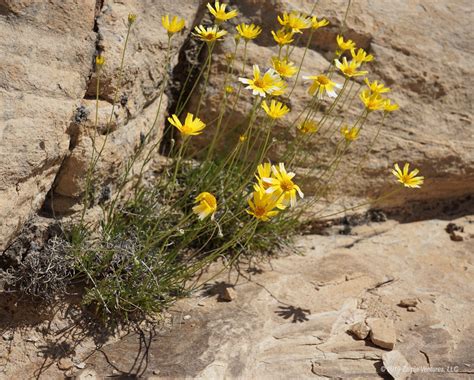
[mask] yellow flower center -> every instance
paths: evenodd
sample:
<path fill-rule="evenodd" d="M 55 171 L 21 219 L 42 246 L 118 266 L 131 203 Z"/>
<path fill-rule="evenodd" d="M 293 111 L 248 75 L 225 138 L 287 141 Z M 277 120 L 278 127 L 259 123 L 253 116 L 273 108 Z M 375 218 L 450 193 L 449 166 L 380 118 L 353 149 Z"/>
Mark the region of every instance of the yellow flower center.
<path fill-rule="evenodd" d="M 355 69 L 351 67 L 349 67 L 349 66 L 345 68 L 344 71 L 345 74 L 351 76 L 349 75 L 353 75 L 355 73 Z"/>
<path fill-rule="evenodd" d="M 294 189 L 294 185 L 292 181 L 287 179 L 284 180 L 280 182 L 280 186 L 283 192 L 285 192 L 290 191 Z"/>
<path fill-rule="evenodd" d="M 266 213 L 266 209 L 263 207 L 255 207 L 254 213 L 257 217 L 261 217 L 265 215 Z"/>
<path fill-rule="evenodd" d="M 320 84 L 321 85 L 325 85 L 329 84 L 330 80 L 327 77 L 323 76 L 318 76 L 318 81 Z"/>
<path fill-rule="evenodd" d="M 203 38 L 207 40 L 212 41 L 215 37 L 214 33 L 208 33 L 204 35 L 203 34 Z"/>
<path fill-rule="evenodd" d="M 182 133 L 184 134 L 188 134 L 192 132 L 193 132 L 193 128 L 187 125 L 187 124 L 183 124 L 181 130 L 182 128 Z"/>
<path fill-rule="evenodd" d="M 263 79 L 264 78 L 259 78 L 254 80 L 254 84 L 256 87 L 263 88 L 265 87 L 265 83 Z"/>

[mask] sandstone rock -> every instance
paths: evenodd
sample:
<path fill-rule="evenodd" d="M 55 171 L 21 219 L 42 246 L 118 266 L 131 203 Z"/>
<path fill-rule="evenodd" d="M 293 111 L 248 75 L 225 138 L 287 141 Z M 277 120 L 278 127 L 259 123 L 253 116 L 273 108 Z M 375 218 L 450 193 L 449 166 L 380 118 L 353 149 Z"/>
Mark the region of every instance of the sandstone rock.
<path fill-rule="evenodd" d="M 230 302 L 236 299 L 237 295 L 237 293 L 234 288 L 230 287 L 225 287 L 223 290 L 222 294 L 219 296 L 220 300 L 228 302 Z"/>
<path fill-rule="evenodd" d="M 366 322 L 370 330 L 370 340 L 376 345 L 383 348 L 391 350 L 394 346 L 396 341 L 396 332 L 394 326 L 393 321 L 389 319 L 373 318 L 367 318 Z"/>
<path fill-rule="evenodd" d="M 356 338 L 360 340 L 362 340 L 366 339 L 370 332 L 369 328 L 365 322 L 359 322 L 353 325 L 352 325 L 348 331 Z"/>
<path fill-rule="evenodd" d="M 66 371 L 72 368 L 74 365 L 73 361 L 69 358 L 62 358 L 58 361 L 57 365 L 60 370 L 62 370 Z"/>
<path fill-rule="evenodd" d="M 387 352 L 382 355 L 383 365 L 387 372 L 392 376 L 394 380 L 405 380 L 409 378 L 411 373 L 411 369 L 410 365 L 406 359 L 399 350 L 392 350 L 394 351 Z"/>
<path fill-rule="evenodd" d="M 27 1 L 2 1 L 0 5 L 0 33 L 3 37 L 0 46 L 2 53 L 2 74 L 0 78 L 0 107 L 2 111 L 0 117 L 0 250 L 4 249 L 10 239 L 30 214 L 40 208 L 64 156 L 68 149 L 69 137 L 66 131 L 74 110 L 76 102 L 84 96 L 95 50 L 94 16 L 95 0 L 52 0 L 47 2 Z"/>
<path fill-rule="evenodd" d="M 400 300 L 400 301 L 398 305 L 402 307 L 408 308 L 409 307 L 413 307 L 417 306 L 418 302 L 419 301 L 415 298 L 407 298 Z"/>

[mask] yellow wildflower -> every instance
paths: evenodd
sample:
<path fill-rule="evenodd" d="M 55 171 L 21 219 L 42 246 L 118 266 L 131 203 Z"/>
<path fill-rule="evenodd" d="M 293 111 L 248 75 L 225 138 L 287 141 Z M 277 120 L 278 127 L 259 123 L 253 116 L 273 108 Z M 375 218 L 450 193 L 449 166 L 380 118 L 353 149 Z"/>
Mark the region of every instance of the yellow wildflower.
<path fill-rule="evenodd" d="M 209 27 L 205 27 L 201 25 L 200 26 L 196 26 L 195 29 L 196 33 L 193 32 L 192 34 L 197 37 L 201 40 L 207 42 L 212 42 L 217 40 L 227 34 L 227 31 L 223 30 L 218 30 L 218 26 Z"/>
<path fill-rule="evenodd" d="M 198 203 L 198 205 L 194 206 L 192 210 L 198 216 L 199 220 L 203 220 L 210 215 L 212 221 L 214 218 L 214 216 L 217 209 L 217 203 L 216 199 L 214 195 L 208 192 L 201 192 L 195 199 L 195 203 Z"/>
<path fill-rule="evenodd" d="M 217 23 L 223 22 L 235 17 L 239 14 L 238 13 L 235 9 L 226 13 L 226 10 L 227 4 L 220 4 L 220 2 L 215 0 L 214 9 L 210 3 L 206 4 L 209 11 L 215 18 Z"/>
<path fill-rule="evenodd" d="M 310 120 L 307 120 L 297 125 L 297 129 L 302 133 L 307 134 L 315 133 L 318 131 L 319 127 L 318 123 L 314 121 Z"/>
<path fill-rule="evenodd" d="M 95 60 L 96 66 L 100 67 L 104 65 L 105 64 L 105 60 L 104 56 L 100 55 L 96 56 Z"/>
<path fill-rule="evenodd" d="M 272 34 L 274 39 L 277 43 L 277 44 L 281 46 L 289 44 L 293 42 L 294 40 L 293 38 L 294 34 L 292 31 L 288 32 L 284 29 L 279 29 L 277 32 L 271 31 Z"/>
<path fill-rule="evenodd" d="M 384 111 L 387 112 L 392 112 L 399 109 L 399 105 L 395 103 L 392 104 L 390 99 L 386 99 L 384 103 Z"/>
<path fill-rule="evenodd" d="M 325 19 L 318 20 L 316 16 L 313 16 L 311 19 L 311 26 L 313 30 L 316 30 L 322 27 L 329 25 L 329 21 Z"/>
<path fill-rule="evenodd" d="M 275 119 L 281 118 L 287 114 L 290 110 L 287 106 L 280 102 L 279 101 L 271 100 L 270 105 L 271 106 L 268 105 L 266 101 L 263 101 L 261 106 L 265 111 L 270 118 Z"/>
<path fill-rule="evenodd" d="M 203 129 L 207 126 L 197 117 L 193 119 L 194 116 L 188 112 L 184 123 L 183 125 L 175 114 L 168 118 L 169 123 L 177 128 L 184 136 L 197 135 L 201 134 Z"/>
<path fill-rule="evenodd" d="M 380 94 L 385 93 L 390 91 L 390 88 L 386 87 L 385 86 L 383 83 L 378 83 L 378 81 L 376 80 L 372 82 L 369 81 L 367 77 L 363 80 L 370 90 L 372 94 Z"/>
<path fill-rule="evenodd" d="M 166 16 L 162 16 L 162 23 L 163 27 L 167 30 L 169 36 L 171 36 L 176 33 L 180 32 L 185 26 L 185 20 L 181 19 L 177 16 L 173 16 L 171 20 L 169 15 L 164 15 Z"/>
<path fill-rule="evenodd" d="M 370 112 L 373 111 L 385 109 L 386 101 L 380 94 L 375 93 L 373 94 L 368 90 L 364 90 L 359 95 L 366 108 L 366 110 Z"/>
<path fill-rule="evenodd" d="M 274 97 L 280 96 L 284 94 L 287 88 L 287 84 L 284 80 L 280 79 L 275 84 L 275 89 L 276 90 L 272 91 L 271 96 Z"/>
<path fill-rule="evenodd" d="M 405 163 L 404 167 L 402 172 L 397 162 L 391 172 L 398 178 L 398 182 L 402 183 L 405 187 L 416 188 L 420 188 L 424 181 L 424 176 L 417 176 L 420 170 L 415 169 L 409 173 L 409 163 Z"/>
<path fill-rule="evenodd" d="M 351 77 L 360 76 L 364 75 L 368 73 L 367 71 L 358 71 L 358 70 L 360 66 L 361 65 L 354 60 L 350 60 L 352 61 L 348 62 L 346 57 L 342 57 L 342 62 L 337 59 L 335 60 L 335 64 L 338 69 L 347 77 Z"/>
<path fill-rule="evenodd" d="M 273 57 L 272 59 L 272 63 L 273 67 L 278 74 L 283 77 L 289 78 L 295 75 L 298 70 L 297 69 L 294 65 L 295 64 L 291 62 L 286 59 L 278 59 L 278 57 Z"/>
<path fill-rule="evenodd" d="M 360 64 L 371 61 L 374 59 L 373 55 L 369 54 L 361 48 L 359 48 L 356 54 L 355 49 L 351 49 L 351 54 L 354 61 Z"/>
<path fill-rule="evenodd" d="M 228 94 L 232 94 L 234 92 L 234 88 L 232 86 L 228 85 L 225 88 L 225 92 Z"/>
<path fill-rule="evenodd" d="M 261 33 L 262 29 L 262 28 L 253 24 L 246 24 L 242 23 L 242 24 L 236 26 L 237 32 L 238 30 L 239 35 L 247 41 L 254 39 Z"/>
<path fill-rule="evenodd" d="M 353 127 L 349 128 L 348 126 L 343 126 L 341 130 L 341 133 L 347 142 L 351 142 L 357 139 L 359 135 L 360 129 L 361 128 Z"/>
<path fill-rule="evenodd" d="M 305 197 L 298 185 L 295 184 L 292 180 L 296 173 L 290 172 L 288 173 L 285 168 L 284 163 L 281 163 L 277 166 L 273 165 L 272 168 L 273 177 L 266 177 L 261 179 L 265 182 L 270 185 L 265 192 L 269 194 L 274 193 L 281 194 L 281 200 L 282 204 L 286 205 L 290 204 L 293 208 L 296 204 L 296 193 L 298 193 L 301 198 Z"/>
<path fill-rule="evenodd" d="M 278 209 L 284 209 L 285 207 L 280 201 L 280 197 L 275 194 L 270 194 L 259 189 L 254 191 L 252 195 L 248 200 L 249 210 L 246 210 L 247 213 L 253 216 L 257 219 L 263 221 L 267 221 L 279 213 Z"/>
<path fill-rule="evenodd" d="M 130 13 L 129 15 L 128 13 L 128 21 L 129 25 L 131 25 L 136 21 L 137 15 L 135 14 Z"/>
<path fill-rule="evenodd" d="M 269 184 L 263 182 L 263 178 L 267 178 L 272 177 L 272 173 L 271 164 L 268 162 L 260 164 L 259 164 L 257 168 L 257 174 L 255 175 L 257 179 L 258 184 L 256 188 L 254 185 L 254 187 L 257 192 L 257 187 L 259 187 L 265 190 L 269 187 Z"/>
<path fill-rule="evenodd" d="M 313 81 L 308 91 L 313 96 L 317 94 L 320 99 L 323 97 L 324 93 L 327 93 L 331 97 L 336 97 L 337 95 L 335 91 L 335 87 L 339 89 L 343 86 L 334 82 L 324 75 L 318 75 L 316 76 L 304 76 L 303 79 L 309 80 Z"/>
<path fill-rule="evenodd" d="M 349 39 L 346 41 L 345 42 L 343 36 L 339 35 L 338 35 L 336 39 L 338 46 L 337 54 L 340 55 L 345 51 L 347 50 L 351 50 L 356 48 L 356 46 L 355 42 Z"/>
<path fill-rule="evenodd" d="M 302 33 L 301 29 L 306 29 L 311 27 L 312 25 L 311 19 L 307 16 L 297 12 L 289 12 L 291 13 L 284 12 L 282 16 L 278 16 L 278 20 L 281 25 L 289 29 L 294 33 Z"/>
<path fill-rule="evenodd" d="M 240 82 L 249 85 L 245 88 L 253 90 L 253 95 L 258 95 L 264 97 L 268 94 L 270 94 L 277 89 L 276 84 L 280 79 L 277 73 L 272 69 L 267 70 L 267 72 L 262 76 L 258 65 L 253 65 L 253 79 L 239 78 Z"/>
<path fill-rule="evenodd" d="M 247 140 L 247 136 L 245 135 L 240 135 L 239 137 L 239 141 L 241 142 L 245 142 Z"/>

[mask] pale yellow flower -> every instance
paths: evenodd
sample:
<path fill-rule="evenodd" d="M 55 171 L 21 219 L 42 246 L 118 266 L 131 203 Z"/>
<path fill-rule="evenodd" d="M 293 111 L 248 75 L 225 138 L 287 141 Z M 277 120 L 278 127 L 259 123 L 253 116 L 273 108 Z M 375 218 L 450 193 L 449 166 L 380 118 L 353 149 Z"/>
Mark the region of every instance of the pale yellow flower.
<path fill-rule="evenodd" d="M 132 13 L 128 14 L 128 21 L 129 25 L 131 25 L 136 21 L 137 15 Z"/>
<path fill-rule="evenodd" d="M 295 64 L 291 62 L 286 59 L 280 59 L 277 57 L 273 57 L 272 59 L 272 63 L 273 67 L 278 74 L 283 77 L 288 78 L 292 77 L 293 76 L 297 73 L 298 69 L 293 65 Z"/>
<path fill-rule="evenodd" d="M 209 11 L 215 18 L 218 23 L 226 21 L 237 16 L 238 14 L 237 10 L 232 10 L 228 12 L 226 12 L 226 10 L 227 4 L 220 4 L 220 2 L 219 1 L 215 1 L 214 7 L 209 3 L 208 2 L 207 7 Z"/>
<path fill-rule="evenodd" d="M 367 89 L 367 90 L 362 91 L 359 96 L 363 103 L 364 103 L 366 110 L 370 112 L 378 110 L 382 110 L 384 109 L 386 104 L 386 100 L 379 94 L 375 93 L 371 93 L 371 91 Z"/>
<path fill-rule="evenodd" d="M 105 64 L 105 60 L 104 56 L 100 55 L 96 56 L 95 60 L 96 66 L 100 67 L 104 65 Z"/>
<path fill-rule="evenodd" d="M 163 27 L 167 30 L 169 36 L 170 36 L 181 31 L 185 26 L 185 20 L 180 18 L 177 16 L 173 16 L 171 20 L 169 15 L 164 15 L 166 16 L 162 16 L 162 23 Z"/>
<path fill-rule="evenodd" d="M 286 207 L 281 203 L 279 195 L 274 194 L 270 194 L 260 189 L 257 189 L 248 200 L 249 209 L 245 211 L 254 217 L 259 220 L 264 221 L 268 221 L 274 216 L 278 215 L 279 211 Z"/>
<path fill-rule="evenodd" d="M 297 128 L 301 133 L 306 134 L 310 134 L 315 133 L 318 131 L 319 127 L 318 123 L 315 121 L 311 120 L 307 120 L 297 125 Z"/>
<path fill-rule="evenodd" d="M 336 58 L 335 63 L 336 67 L 348 78 L 353 77 L 360 76 L 364 75 L 368 73 L 367 71 L 359 71 L 360 64 L 353 60 L 349 62 L 348 62 L 346 57 L 342 57 L 342 62 Z"/>
<path fill-rule="evenodd" d="M 209 43 L 217 40 L 227 34 L 227 31 L 223 30 L 218 30 L 218 26 L 209 27 L 205 27 L 201 25 L 200 26 L 196 26 L 195 29 L 196 33 L 193 32 L 192 34 L 201 40 Z"/>
<path fill-rule="evenodd" d="M 307 16 L 303 14 L 296 12 L 289 12 L 291 13 L 284 12 L 282 16 L 278 16 L 278 20 L 280 24 L 286 28 L 291 30 L 294 33 L 302 33 L 302 29 L 306 29 L 311 27 L 312 25 L 311 19 Z"/>
<path fill-rule="evenodd" d="M 373 61 L 374 58 L 373 55 L 367 53 L 364 49 L 360 48 L 359 48 L 356 54 L 355 49 L 351 49 L 351 54 L 354 61 L 360 64 L 367 62 Z"/>
<path fill-rule="evenodd" d="M 252 90 L 253 95 L 258 95 L 264 97 L 268 94 L 272 94 L 277 88 L 276 84 L 280 79 L 277 73 L 272 69 L 270 69 L 262 76 L 258 65 L 253 65 L 253 79 L 239 78 L 240 82 L 249 85 L 245 88 Z"/>
<path fill-rule="evenodd" d="M 304 195 L 298 185 L 295 184 L 292 180 L 296 173 L 291 172 L 287 172 L 285 168 L 284 163 L 281 163 L 277 166 L 273 165 L 272 168 L 273 177 L 266 177 L 261 179 L 265 182 L 270 186 L 264 191 L 269 194 L 275 193 L 281 195 L 281 201 L 284 206 L 290 204 L 293 208 L 296 204 L 296 194 L 298 193 L 302 199 Z"/>
<path fill-rule="evenodd" d="M 261 33 L 262 29 L 262 28 L 253 24 L 245 24 L 243 23 L 236 26 L 237 32 L 238 30 L 239 35 L 247 41 L 255 39 Z"/>
<path fill-rule="evenodd" d="M 337 51 L 338 55 L 342 54 L 343 52 L 347 50 L 351 50 L 356 48 L 356 46 L 355 42 L 349 39 L 346 41 L 345 42 L 343 36 L 339 35 L 338 35 L 336 39 L 338 45 L 338 49 Z"/>
<path fill-rule="evenodd" d="M 386 99 L 384 103 L 384 111 L 387 112 L 391 112 L 395 111 L 399 109 L 399 105 L 395 103 L 392 104 L 390 99 Z"/>
<path fill-rule="evenodd" d="M 367 86 L 370 90 L 372 94 L 379 94 L 386 93 L 390 91 L 390 88 L 386 87 L 385 86 L 383 83 L 378 83 L 377 79 L 372 82 L 369 81 L 368 78 L 365 78 L 364 81 Z"/>
<path fill-rule="evenodd" d="M 424 181 L 424 176 L 417 176 L 420 170 L 416 169 L 412 170 L 414 171 L 409 172 L 409 163 L 405 163 L 404 167 L 402 172 L 397 162 L 394 166 L 394 169 L 392 169 L 392 174 L 397 177 L 398 182 L 402 183 L 405 187 L 414 188 L 420 188 Z"/>
<path fill-rule="evenodd" d="M 349 128 L 348 126 L 343 126 L 341 129 L 341 133 L 347 142 L 351 142 L 356 140 L 358 138 L 360 130 L 360 128 L 354 127 Z"/>
<path fill-rule="evenodd" d="M 195 203 L 199 204 L 193 207 L 193 212 L 197 215 L 200 220 L 202 220 L 209 216 L 210 216 L 213 221 L 215 213 L 217 209 L 217 203 L 216 199 L 214 195 L 208 192 L 201 192 L 195 199 Z"/>
<path fill-rule="evenodd" d="M 316 93 L 321 100 L 325 92 L 328 96 L 334 98 L 338 95 L 335 91 L 336 88 L 339 89 L 343 86 L 334 82 L 324 75 L 318 75 L 316 76 L 304 76 L 303 79 L 308 80 L 312 80 L 312 83 L 308 91 L 310 95 L 316 95 Z"/>
<path fill-rule="evenodd" d="M 281 46 L 289 44 L 293 42 L 294 40 L 293 38 L 294 34 L 292 31 L 288 32 L 284 29 L 281 29 L 276 32 L 275 31 L 271 31 L 272 34 L 274 39 L 277 43 L 277 44 Z"/>
<path fill-rule="evenodd" d="M 316 30 L 322 27 L 329 25 L 329 21 L 325 19 L 318 20 L 316 16 L 313 16 L 311 19 L 311 28 L 314 30 Z"/>
<path fill-rule="evenodd" d="M 287 106 L 280 102 L 272 99 L 269 106 L 266 101 L 263 101 L 261 106 L 265 111 L 268 116 L 273 119 L 278 119 L 284 117 L 290 110 Z"/>
<path fill-rule="evenodd" d="M 169 123 L 174 126 L 185 136 L 199 135 L 206 126 L 199 118 L 195 117 L 190 113 L 188 113 L 185 120 L 184 124 L 182 124 L 178 117 L 174 114 L 168 118 Z"/>

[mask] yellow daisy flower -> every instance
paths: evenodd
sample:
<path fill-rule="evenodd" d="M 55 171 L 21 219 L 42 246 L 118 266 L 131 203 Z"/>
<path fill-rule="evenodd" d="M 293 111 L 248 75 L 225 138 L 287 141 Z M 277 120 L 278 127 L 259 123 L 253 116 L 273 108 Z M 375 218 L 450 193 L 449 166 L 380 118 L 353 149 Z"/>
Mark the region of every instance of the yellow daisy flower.
<path fill-rule="evenodd" d="M 247 41 L 255 39 L 261 33 L 262 29 L 260 26 L 257 26 L 253 24 L 245 24 L 243 23 L 237 26 L 236 25 L 237 32 L 238 30 L 239 35 Z"/>
<path fill-rule="evenodd" d="M 249 209 L 245 211 L 259 220 L 264 221 L 268 221 L 279 213 L 278 209 L 282 210 L 286 207 L 280 202 L 280 197 L 274 194 L 270 194 L 260 190 L 258 190 L 253 192 L 252 196 L 248 200 Z"/>
<path fill-rule="evenodd" d="M 311 28 L 314 30 L 316 30 L 322 27 L 329 25 L 329 21 L 325 19 L 318 20 L 316 16 L 313 16 L 311 19 Z"/>
<path fill-rule="evenodd" d="M 386 87 L 385 86 L 383 83 L 378 83 L 378 81 L 376 80 L 372 82 L 369 81 L 367 77 L 363 80 L 370 90 L 372 94 L 379 94 L 386 93 L 390 91 L 390 88 Z"/>
<path fill-rule="evenodd" d="M 192 34 L 201 40 L 207 42 L 212 42 L 217 40 L 227 34 L 227 31 L 223 30 L 218 30 L 218 26 L 209 27 L 205 27 L 201 25 L 200 26 L 196 26 L 195 29 L 196 33 L 193 32 Z"/>
<path fill-rule="evenodd" d="M 344 51 L 349 50 L 355 49 L 357 47 L 356 46 L 355 42 L 349 39 L 346 41 L 345 42 L 343 37 L 344 36 L 338 35 L 336 39 L 338 45 L 338 49 L 337 51 L 338 55 L 341 55 Z"/>
<path fill-rule="evenodd" d="M 293 65 L 295 64 L 285 59 L 278 59 L 278 57 L 273 57 L 272 59 L 272 63 L 273 67 L 278 74 L 283 77 L 289 78 L 293 76 L 297 73 L 298 69 Z"/>
<path fill-rule="evenodd" d="M 277 43 L 277 44 L 281 46 L 289 44 L 293 42 L 294 40 L 293 38 L 294 34 L 293 32 L 289 32 L 284 29 L 279 29 L 277 32 L 273 31 L 271 31 L 272 34 L 274 39 Z"/>
<path fill-rule="evenodd" d="M 291 13 L 284 12 L 282 16 L 278 16 L 278 20 L 281 25 L 289 29 L 294 33 L 302 33 L 301 29 L 306 29 L 311 27 L 312 25 L 311 19 L 307 16 L 297 12 L 289 12 Z"/>
<path fill-rule="evenodd" d="M 337 95 L 335 88 L 339 89 L 343 86 L 334 82 L 324 75 L 319 75 L 315 76 L 304 76 L 303 79 L 307 80 L 311 80 L 313 81 L 308 91 L 310 95 L 316 95 L 316 93 L 321 100 L 325 92 L 328 96 L 335 98 Z"/>
<path fill-rule="evenodd" d="M 360 128 L 354 127 L 349 128 L 348 126 L 343 126 L 341 130 L 341 133 L 347 142 L 351 142 L 356 140 L 358 138 L 360 130 Z"/>
<path fill-rule="evenodd" d="M 194 206 L 192 210 L 198 216 L 199 220 L 203 220 L 210 215 L 212 221 L 214 218 L 214 216 L 217 209 L 217 203 L 216 199 L 214 195 L 208 192 L 201 192 L 195 199 L 195 203 L 198 203 L 198 205 Z"/>
<path fill-rule="evenodd" d="M 240 135 L 239 137 L 239 141 L 243 143 L 244 142 L 247 140 L 247 136 L 245 135 Z"/>
<path fill-rule="evenodd" d="M 384 109 L 386 104 L 386 100 L 379 94 L 373 94 L 368 90 L 364 90 L 359 95 L 366 108 L 367 111 L 372 112 L 370 111 L 382 110 Z"/>
<path fill-rule="evenodd" d="M 318 123 L 314 121 L 310 120 L 307 120 L 297 125 L 297 128 L 301 133 L 306 134 L 316 133 L 318 131 L 319 127 Z"/>
<path fill-rule="evenodd" d="M 183 125 L 175 114 L 168 118 L 169 123 L 174 126 L 185 136 L 199 135 L 206 126 L 199 118 L 192 118 L 194 117 L 191 113 L 187 113 L 187 116 Z"/>
<path fill-rule="evenodd" d="M 281 200 L 282 204 L 286 205 L 290 204 L 293 208 L 296 204 L 296 193 L 298 193 L 301 198 L 305 197 L 298 185 L 295 184 L 292 180 L 296 173 L 290 172 L 288 173 L 285 168 L 284 163 L 281 163 L 277 166 L 273 165 L 272 168 L 273 177 L 266 177 L 261 179 L 265 182 L 270 185 L 265 191 L 266 193 L 270 194 L 274 193 L 282 195 Z"/>
<path fill-rule="evenodd" d="M 258 95 L 264 97 L 268 94 L 272 94 L 277 88 L 276 84 L 280 79 L 277 73 L 272 69 L 267 70 L 267 72 L 262 76 L 258 65 L 253 65 L 253 79 L 239 78 L 240 82 L 249 85 L 245 88 L 252 90 L 254 95 Z"/>
<path fill-rule="evenodd" d="M 104 56 L 100 55 L 96 56 L 95 60 L 96 66 L 100 67 L 104 65 L 105 64 L 105 60 Z"/>
<path fill-rule="evenodd" d="M 416 169 L 412 170 L 414 171 L 409 172 L 409 163 L 405 163 L 404 167 L 402 172 L 397 162 L 394 166 L 394 169 L 392 169 L 392 174 L 396 176 L 398 180 L 398 182 L 402 183 L 405 187 L 416 188 L 420 188 L 424 181 L 424 176 L 417 176 L 420 170 Z"/>
<path fill-rule="evenodd" d="M 128 14 L 128 21 L 129 25 L 131 25 L 136 21 L 137 15 L 132 13 Z"/>
<path fill-rule="evenodd" d="M 353 60 L 349 62 L 348 62 L 346 57 L 342 57 L 342 62 L 337 59 L 335 60 L 335 64 L 338 69 L 347 77 L 353 77 L 360 76 L 364 75 L 368 73 L 367 71 L 359 71 L 360 64 Z"/>
<path fill-rule="evenodd" d="M 162 23 L 163 27 L 167 30 L 169 36 L 170 36 L 181 31 L 185 26 L 185 20 L 181 19 L 177 16 L 173 16 L 171 20 L 169 15 L 164 15 L 166 16 L 162 16 Z"/>
<path fill-rule="evenodd" d="M 395 103 L 392 104 L 390 99 L 386 99 L 384 103 L 384 111 L 387 112 L 392 112 L 399 109 L 399 105 Z"/>
<path fill-rule="evenodd" d="M 277 97 L 283 95 L 284 95 L 285 92 L 287 88 L 287 84 L 284 80 L 280 79 L 275 84 L 275 89 L 271 94 L 272 97 Z"/>
<path fill-rule="evenodd" d="M 239 14 L 236 10 L 232 10 L 226 13 L 226 10 L 227 4 L 220 4 L 220 2 L 215 0 L 214 9 L 210 3 L 206 4 L 209 11 L 215 18 L 217 23 L 223 22 L 235 17 Z"/>
<path fill-rule="evenodd" d="M 266 101 L 263 101 L 261 106 L 265 111 L 269 117 L 273 119 L 277 119 L 281 118 L 287 114 L 290 110 L 287 106 L 280 102 L 279 101 L 271 100 L 270 105 L 271 106 L 268 105 Z"/>
<path fill-rule="evenodd" d="M 269 186 L 267 183 L 263 182 L 263 178 L 267 178 L 272 177 L 272 173 L 271 164 L 268 162 L 260 164 L 259 164 L 257 168 L 257 174 L 255 175 L 258 183 L 257 187 L 264 189 L 262 190 L 266 190 Z M 257 192 L 257 188 L 254 187 Z"/>
<path fill-rule="evenodd" d="M 367 62 L 373 61 L 374 58 L 373 55 L 369 54 L 367 54 L 367 52 L 361 48 L 359 48 L 356 53 L 355 49 L 351 49 L 351 54 L 354 61 L 360 64 Z"/>

